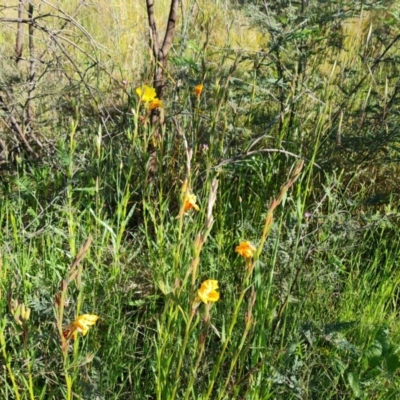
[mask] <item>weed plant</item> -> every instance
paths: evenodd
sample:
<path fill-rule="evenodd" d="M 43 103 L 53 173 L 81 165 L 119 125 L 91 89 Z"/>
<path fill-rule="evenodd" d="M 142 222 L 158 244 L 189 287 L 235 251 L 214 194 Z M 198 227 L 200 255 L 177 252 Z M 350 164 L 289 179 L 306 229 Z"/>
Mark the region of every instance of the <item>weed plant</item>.
<path fill-rule="evenodd" d="M 329 1 L 321 13 L 319 2 L 310 1 L 306 10 L 282 0 L 269 8 L 256 1 L 245 7 L 227 11 L 240 3 L 185 2 L 182 26 L 169 61 L 168 81 L 161 111 L 165 122 L 157 133 L 150 122 L 150 103 L 143 95 L 144 85 L 150 85 L 151 65 L 142 66 L 134 81 L 110 93 L 101 71 L 94 92 L 121 112 L 109 120 L 83 103 L 87 95 L 75 92 L 74 105 L 55 121 L 40 121 L 49 142 L 40 160 L 21 152 L 5 160 L 0 187 L 0 399 L 201 399 L 400 399 L 399 360 L 400 333 L 397 308 L 399 297 L 399 227 L 397 165 L 399 68 L 397 47 L 399 24 L 398 6 L 390 4 L 386 11 L 363 8 L 355 1 L 348 7 Z M 238 49 L 233 15 L 239 15 L 257 40 L 257 51 L 245 45 Z M 98 42 L 112 39 L 97 36 L 89 11 L 76 17 Z M 109 8 L 120 22 L 125 9 Z M 224 29 L 214 21 L 223 17 L 222 9 L 227 12 Z M 125 70 L 126 53 L 116 63 Z M 76 56 L 82 64 L 89 61 L 83 53 Z M 1 140 L 10 139 L 5 126 Z M 219 10 L 214 20 L 209 10 Z M 146 59 L 143 45 L 140 61 Z"/>

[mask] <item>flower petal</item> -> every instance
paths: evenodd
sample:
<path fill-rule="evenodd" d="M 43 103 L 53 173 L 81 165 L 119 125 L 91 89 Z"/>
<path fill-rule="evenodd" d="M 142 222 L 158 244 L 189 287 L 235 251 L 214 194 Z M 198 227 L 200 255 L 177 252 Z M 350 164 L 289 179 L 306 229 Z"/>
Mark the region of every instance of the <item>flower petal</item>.
<path fill-rule="evenodd" d="M 204 303 L 207 304 L 208 300 L 208 294 L 204 291 L 200 289 L 199 289 L 197 293 L 198 294 L 198 298 Z"/>
<path fill-rule="evenodd" d="M 219 298 L 220 294 L 214 290 L 218 288 L 218 281 L 216 280 L 207 280 L 203 282 L 202 282 L 201 286 L 197 293 L 199 298 L 202 302 L 206 304 L 209 302 L 215 302 L 219 300 Z"/>
<path fill-rule="evenodd" d="M 204 87 L 202 84 L 198 84 L 200 85 L 195 86 L 194 90 L 195 90 L 196 95 L 199 97 L 201 94 L 203 90 L 203 86 Z"/>
<path fill-rule="evenodd" d="M 79 317 L 80 318 L 82 318 L 88 326 L 89 325 L 94 325 L 97 321 L 99 318 L 99 316 L 92 314 L 84 314 Z"/>
<path fill-rule="evenodd" d="M 94 325 L 99 318 L 99 316 L 91 314 L 84 314 L 79 316 L 69 325 L 64 328 L 63 335 L 67 340 L 71 336 L 74 340 L 76 337 L 78 332 L 82 333 L 84 337 L 87 333 L 90 326 Z"/>
<path fill-rule="evenodd" d="M 217 292 L 215 291 L 213 291 L 209 293 L 208 297 L 208 301 L 211 302 L 217 302 L 219 300 L 220 294 Z"/>
<path fill-rule="evenodd" d="M 235 251 L 240 255 L 246 258 L 252 258 L 256 250 L 255 246 L 253 246 L 249 241 L 245 241 L 238 244 L 240 245 L 236 247 Z"/>
<path fill-rule="evenodd" d="M 139 96 L 140 100 L 144 102 L 149 103 L 156 99 L 157 94 L 155 89 L 146 85 L 141 86 L 143 87 L 138 87 L 136 90 L 137 95 Z"/>
<path fill-rule="evenodd" d="M 206 280 L 201 284 L 201 288 L 204 290 L 214 290 L 218 289 L 218 281 L 216 280 Z"/>
<path fill-rule="evenodd" d="M 162 101 L 156 98 L 150 103 L 149 108 L 151 110 L 155 110 L 153 109 L 159 108 L 163 106 Z"/>
<path fill-rule="evenodd" d="M 193 208 L 197 211 L 199 211 L 200 208 L 199 207 L 196 203 L 196 196 L 193 194 L 187 194 L 184 201 L 184 211 L 187 211 Z"/>

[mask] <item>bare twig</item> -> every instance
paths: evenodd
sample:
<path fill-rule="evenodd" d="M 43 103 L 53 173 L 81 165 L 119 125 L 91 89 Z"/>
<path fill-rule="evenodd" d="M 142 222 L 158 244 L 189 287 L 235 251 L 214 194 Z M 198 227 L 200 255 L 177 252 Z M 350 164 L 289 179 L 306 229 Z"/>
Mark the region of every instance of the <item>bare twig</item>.
<path fill-rule="evenodd" d="M 7 126 L 12 132 L 17 133 L 18 136 L 28 151 L 32 153 L 37 159 L 38 155 L 32 148 L 27 140 L 23 131 L 19 124 L 15 118 L 12 114 L 7 105 L 4 101 L 3 97 L 0 94 L 0 109 L 2 109 L 8 117 L 10 122 Z"/>
<path fill-rule="evenodd" d="M 23 34 L 24 26 L 22 22 L 19 22 L 17 28 L 16 46 L 15 53 L 17 68 L 18 66 L 20 61 L 22 57 L 23 43 Z M 18 18 L 20 21 L 23 17 L 24 7 L 24 0 L 19 0 L 18 11 Z"/>
<path fill-rule="evenodd" d="M 29 44 L 30 64 L 28 82 L 28 93 L 26 105 L 26 113 L 28 125 L 33 119 L 33 93 L 35 89 L 36 85 L 35 75 L 36 69 L 35 53 L 34 36 L 34 28 L 33 24 L 29 24 L 28 28 L 29 36 Z M 28 15 L 29 19 L 33 19 L 34 6 L 32 2 L 33 1 L 29 1 L 28 10 Z"/>
<path fill-rule="evenodd" d="M 290 152 L 283 149 L 259 149 L 261 150 L 257 150 L 249 151 L 243 154 L 240 154 L 231 158 L 222 161 L 213 168 L 217 169 L 225 165 L 236 162 L 250 156 L 261 153 L 280 153 L 285 154 L 288 156 L 300 159 L 304 158 L 300 156 Z M 321 169 L 321 168 L 317 163 L 313 163 L 313 165 Z"/>

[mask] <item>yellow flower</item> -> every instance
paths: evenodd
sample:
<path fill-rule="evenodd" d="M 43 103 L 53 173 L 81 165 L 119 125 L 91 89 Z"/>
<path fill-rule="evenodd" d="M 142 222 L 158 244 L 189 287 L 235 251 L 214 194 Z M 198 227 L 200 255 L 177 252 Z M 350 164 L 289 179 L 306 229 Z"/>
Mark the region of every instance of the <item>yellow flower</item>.
<path fill-rule="evenodd" d="M 63 333 L 65 338 L 67 339 L 72 336 L 73 339 L 75 340 L 79 331 L 84 336 L 87 334 L 89 327 L 95 324 L 99 317 L 99 316 L 91 314 L 82 314 L 71 324 L 65 327 Z"/>
<path fill-rule="evenodd" d="M 240 245 L 236 247 L 235 251 L 240 255 L 246 258 L 250 258 L 253 257 L 254 253 L 256 250 L 256 248 L 248 241 L 243 241 L 245 242 L 241 242 Z"/>
<path fill-rule="evenodd" d="M 154 110 L 155 109 L 163 106 L 162 101 L 156 98 L 150 103 L 149 108 L 150 110 Z"/>
<path fill-rule="evenodd" d="M 207 280 L 202 283 L 200 288 L 197 293 L 200 300 L 206 304 L 209 302 L 215 302 L 219 300 L 220 293 L 216 292 L 216 289 L 218 289 L 218 281 L 216 280 Z"/>
<path fill-rule="evenodd" d="M 188 194 L 185 196 L 184 203 L 184 212 L 185 212 L 193 208 L 197 211 L 199 211 L 199 207 L 196 203 L 196 196 L 192 194 Z"/>
<path fill-rule="evenodd" d="M 146 85 L 141 86 L 143 87 L 138 87 L 136 90 L 136 92 L 142 102 L 149 103 L 150 103 L 155 100 L 157 95 L 155 89 Z"/>
<path fill-rule="evenodd" d="M 194 89 L 197 97 L 200 97 L 201 93 L 202 93 L 203 89 L 204 86 L 201 84 L 200 84 L 196 86 L 195 87 Z"/>

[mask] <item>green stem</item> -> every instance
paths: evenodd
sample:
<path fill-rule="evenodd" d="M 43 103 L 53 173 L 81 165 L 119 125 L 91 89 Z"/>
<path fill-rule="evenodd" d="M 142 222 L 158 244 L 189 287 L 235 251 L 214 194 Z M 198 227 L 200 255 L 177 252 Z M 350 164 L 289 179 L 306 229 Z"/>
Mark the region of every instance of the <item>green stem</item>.
<path fill-rule="evenodd" d="M 196 375 L 198 369 L 203 355 L 204 353 L 205 345 L 205 341 L 201 346 L 199 354 L 194 368 L 192 372 L 188 386 L 186 392 L 184 399 L 184 400 L 188 400 L 191 392 L 191 389 L 193 385 Z"/>
<path fill-rule="evenodd" d="M 242 337 L 241 341 L 237 350 L 235 350 L 235 355 L 232 360 L 231 363 L 223 389 L 223 390 L 220 391 L 220 396 L 219 394 L 218 400 L 221 400 L 223 396 L 225 393 L 226 389 L 231 381 L 232 372 L 242 351 L 244 345 L 249 332 L 252 325 L 251 318 L 246 324 L 245 331 Z"/>
<path fill-rule="evenodd" d="M 11 367 L 10 358 L 7 353 L 6 350 L 6 345 L 5 341 L 4 332 L 6 325 L 6 318 L 4 318 L 2 322 L 2 325 L 0 331 L 0 341 L 1 349 L 6 366 L 10 380 L 11 380 L 16 400 L 20 400 L 19 390 L 17 385 L 16 380 Z"/>
<path fill-rule="evenodd" d="M 67 394 L 66 400 L 72 400 L 72 380 L 68 373 L 66 371 L 65 366 L 64 368 L 65 378 L 67 390 L 66 396 Z"/>
<path fill-rule="evenodd" d="M 231 323 L 229 327 L 227 336 L 221 351 L 217 360 L 213 368 L 211 376 L 211 380 L 209 386 L 205 399 L 209 399 L 211 395 L 215 382 L 217 376 L 224 358 L 226 350 L 231 339 L 234 327 L 235 327 L 241 304 L 242 304 L 243 300 L 248 288 L 245 288 L 241 293 L 235 308 Z M 245 281 L 247 283 L 249 275 L 247 275 Z"/>
<path fill-rule="evenodd" d="M 187 323 L 185 331 L 185 334 L 182 347 L 180 351 L 180 357 L 179 357 L 177 369 L 176 368 L 175 382 L 172 393 L 171 400 L 175 399 L 176 395 L 176 394 L 180 380 L 180 374 L 187 345 L 189 337 L 191 325 L 193 318 L 195 314 L 195 310 L 192 310 L 191 313 L 190 317 Z"/>
<path fill-rule="evenodd" d="M 25 349 L 25 354 L 27 361 L 28 377 L 29 387 L 28 385 L 29 396 L 31 400 L 35 400 L 34 391 L 33 386 L 32 367 L 29 355 L 27 351 L 27 349 Z"/>
<path fill-rule="evenodd" d="M 208 314 L 208 320 L 202 334 L 201 333 L 202 338 L 200 344 L 200 349 L 196 362 L 194 369 L 192 371 L 188 386 L 187 387 L 185 396 L 184 400 L 188 400 L 191 392 L 198 368 L 199 368 L 202 357 L 204 353 L 206 336 L 210 325 L 210 319 Z"/>

